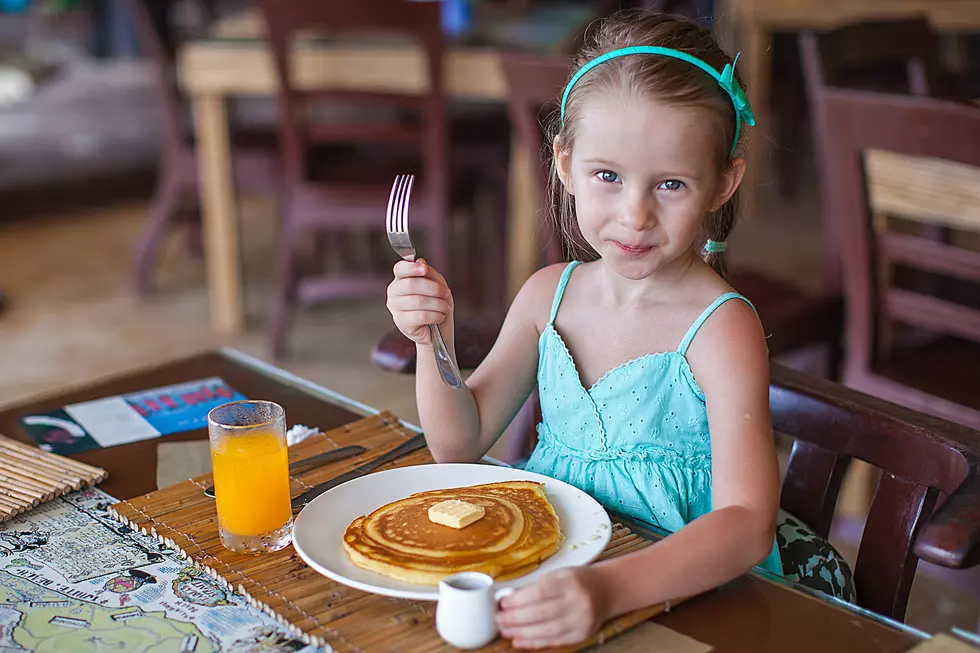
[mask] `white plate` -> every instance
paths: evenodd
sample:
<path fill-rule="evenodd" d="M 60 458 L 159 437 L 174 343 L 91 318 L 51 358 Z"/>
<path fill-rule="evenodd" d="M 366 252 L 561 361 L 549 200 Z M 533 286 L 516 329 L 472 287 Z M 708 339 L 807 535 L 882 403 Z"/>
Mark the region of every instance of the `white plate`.
<path fill-rule="evenodd" d="M 500 583 L 500 587 L 514 587 L 531 582 L 542 574 L 555 569 L 589 564 L 603 551 L 611 536 L 611 522 L 603 507 L 589 495 L 564 482 L 526 471 L 485 464 L 442 464 L 404 467 L 371 474 L 345 483 L 322 494 L 306 506 L 296 518 L 293 534 L 293 544 L 300 557 L 315 570 L 333 580 L 364 591 L 399 598 L 436 601 L 438 588 L 397 581 L 359 568 L 350 561 L 342 545 L 342 537 L 350 523 L 359 516 L 368 514 L 386 504 L 418 492 L 504 481 L 523 480 L 542 482 L 558 517 L 564 540 L 561 548 L 530 574 Z"/>

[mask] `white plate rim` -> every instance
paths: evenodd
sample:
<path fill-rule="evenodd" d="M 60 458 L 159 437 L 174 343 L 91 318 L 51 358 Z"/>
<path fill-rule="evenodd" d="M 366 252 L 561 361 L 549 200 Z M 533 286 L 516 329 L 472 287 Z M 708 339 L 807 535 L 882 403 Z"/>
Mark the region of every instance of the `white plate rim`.
<path fill-rule="evenodd" d="M 546 570 L 590 564 L 603 552 L 612 536 L 612 524 L 609 514 L 601 504 L 591 496 L 573 485 L 551 477 L 507 466 L 482 463 L 444 463 L 400 467 L 376 472 L 348 481 L 325 492 L 305 506 L 294 519 L 292 546 L 301 559 L 313 570 L 338 583 L 373 594 L 404 599 L 426 601 L 436 601 L 438 597 L 438 588 L 434 586 L 416 585 L 417 589 L 399 589 L 357 580 L 334 570 L 319 561 L 297 541 L 296 536 L 302 515 L 318 502 L 322 504 L 331 500 L 331 493 L 336 497 L 342 487 L 346 493 L 351 490 L 349 486 L 366 483 L 377 483 L 398 474 L 417 473 L 422 470 L 437 474 L 434 468 L 452 468 L 462 471 L 468 468 L 484 473 L 490 469 L 504 473 L 500 480 L 530 480 L 561 488 L 562 492 L 572 496 L 579 495 L 591 504 L 588 508 L 598 509 L 601 518 L 597 532 L 599 537 L 588 542 L 589 548 L 595 550 L 575 564 L 560 565 L 550 564 L 558 554 L 546 561 L 537 569 L 526 576 L 499 583 L 501 587 L 516 587 L 527 582 Z M 569 543 L 566 539 L 558 553 L 564 552 Z M 338 548 L 340 545 L 341 532 L 337 537 Z M 445 487 L 460 487 L 460 484 L 452 484 Z M 492 480 L 473 483 L 498 482 Z M 380 583 L 386 582 L 379 575 Z M 405 496 L 413 492 L 407 489 Z M 559 515 L 562 524 L 565 520 Z"/>

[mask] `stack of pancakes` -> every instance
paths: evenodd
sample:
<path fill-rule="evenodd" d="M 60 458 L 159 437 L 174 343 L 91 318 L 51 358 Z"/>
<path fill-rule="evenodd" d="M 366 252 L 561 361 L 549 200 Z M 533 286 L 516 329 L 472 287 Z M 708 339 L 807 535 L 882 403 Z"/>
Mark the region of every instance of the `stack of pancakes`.
<path fill-rule="evenodd" d="M 546 495 L 543 484 L 529 481 L 510 481 L 418 493 L 383 506 L 369 515 L 359 517 L 350 524 L 344 535 L 344 547 L 352 562 L 359 567 L 400 581 L 425 585 L 437 585 L 445 576 L 464 571 L 484 572 L 497 579 L 513 578 L 530 572 L 559 549 L 562 538 L 557 516 Z M 433 523 L 428 516 L 429 507 L 446 500 L 459 500 L 484 507 L 485 515 L 474 523 L 459 529 Z"/>

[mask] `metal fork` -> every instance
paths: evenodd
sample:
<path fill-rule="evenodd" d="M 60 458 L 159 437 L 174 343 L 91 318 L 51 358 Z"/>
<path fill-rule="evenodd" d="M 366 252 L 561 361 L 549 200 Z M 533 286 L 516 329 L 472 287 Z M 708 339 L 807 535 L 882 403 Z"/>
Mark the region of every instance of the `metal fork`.
<path fill-rule="evenodd" d="M 395 252 L 405 260 L 416 261 L 416 251 L 412 243 L 409 232 L 409 213 L 410 197 L 414 181 L 414 175 L 397 175 L 393 184 L 386 212 L 386 230 L 389 243 Z M 433 347 L 437 368 L 444 383 L 454 389 L 460 389 L 463 384 L 458 368 L 449 352 L 438 325 L 431 323 L 428 327 Z"/>

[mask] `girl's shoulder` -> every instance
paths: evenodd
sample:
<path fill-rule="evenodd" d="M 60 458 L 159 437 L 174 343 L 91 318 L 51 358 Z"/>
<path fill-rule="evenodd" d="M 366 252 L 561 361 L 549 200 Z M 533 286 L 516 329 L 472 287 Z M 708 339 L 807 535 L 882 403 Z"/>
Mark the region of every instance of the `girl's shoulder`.
<path fill-rule="evenodd" d="M 550 319 L 551 308 L 562 276 L 569 263 L 558 263 L 541 268 L 529 277 L 525 282 L 515 298 L 509 312 L 533 323 L 540 334 Z"/>
<path fill-rule="evenodd" d="M 705 298 L 705 305 L 712 308 L 699 324 L 693 326 L 694 330 L 686 356 L 699 382 L 706 376 L 718 374 L 724 377 L 750 369 L 764 367 L 768 369 L 768 350 L 765 331 L 754 308 L 747 299 L 726 285 L 718 288 L 711 299 Z"/>

